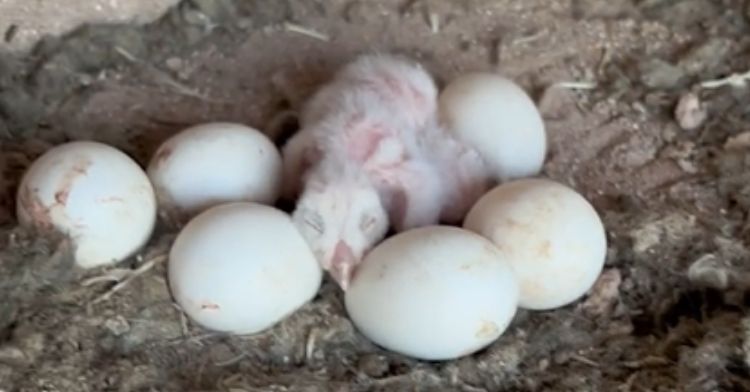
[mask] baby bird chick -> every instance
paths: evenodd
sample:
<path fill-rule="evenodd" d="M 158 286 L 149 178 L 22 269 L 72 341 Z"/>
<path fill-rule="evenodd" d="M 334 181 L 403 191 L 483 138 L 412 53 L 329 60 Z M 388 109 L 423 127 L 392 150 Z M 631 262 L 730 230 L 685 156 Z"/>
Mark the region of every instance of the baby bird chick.
<path fill-rule="evenodd" d="M 308 103 L 301 118 L 302 129 L 283 148 L 285 175 L 285 196 L 290 199 L 299 196 L 292 217 L 322 265 L 345 291 L 354 270 L 366 253 L 382 240 L 391 225 L 398 231 L 438 223 L 442 218 L 451 219 L 462 218 L 486 183 L 481 160 L 475 152 L 457 142 L 436 124 L 437 90 L 431 77 L 421 67 L 395 57 L 380 55 L 366 55 L 345 66 L 328 85 L 324 86 Z"/>

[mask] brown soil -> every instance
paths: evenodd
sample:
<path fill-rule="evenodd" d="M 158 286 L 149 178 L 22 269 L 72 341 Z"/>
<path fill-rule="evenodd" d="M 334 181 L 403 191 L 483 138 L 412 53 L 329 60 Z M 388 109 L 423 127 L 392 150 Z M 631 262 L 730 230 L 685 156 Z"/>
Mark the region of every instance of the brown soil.
<path fill-rule="evenodd" d="M 144 26 L 85 26 L 63 37 L 45 39 L 28 55 L 0 55 L 0 188 L 0 391 L 612 391 L 750 391 L 750 267 L 750 231 L 746 222 L 750 199 L 750 89 L 738 85 L 702 89 L 699 83 L 750 70 L 750 23 L 745 2 L 737 0 L 488 0 L 278 1 L 186 0 L 157 22 Z M 145 165 L 160 141 L 185 126 L 208 120 L 236 121 L 262 128 L 278 139 L 295 126 L 291 113 L 337 66 L 361 52 L 374 50 L 405 53 L 420 59 L 443 82 L 463 70 L 494 69 L 512 77 L 533 94 L 545 116 L 552 148 L 544 175 L 575 187 L 592 201 L 606 224 L 610 246 L 605 274 L 590 296 L 567 308 L 544 312 L 520 312 L 504 336 L 489 348 L 471 357 L 437 364 L 415 361 L 379 349 L 357 333 L 345 313 L 340 292 L 327 280 L 317 299 L 271 330 L 253 337 L 222 336 L 193 326 L 174 308 L 165 280 L 164 255 L 175 233 L 161 228 L 142 255 L 111 270 L 82 272 L 71 268 L 70 247 L 65 240 L 42 237 L 18 228 L 13 212 L 15 186 L 28 163 L 52 145 L 72 139 L 97 139 L 123 149 Z M 104 295 L 115 283 L 86 280 L 104 274 L 119 278 L 140 267 L 145 272 L 111 295 Z M 558 82 L 597 82 L 592 89 L 573 89 Z M 294 25 L 317 31 L 319 35 L 299 33 Z M 677 109 L 677 102 L 688 93 L 696 95 Z"/>

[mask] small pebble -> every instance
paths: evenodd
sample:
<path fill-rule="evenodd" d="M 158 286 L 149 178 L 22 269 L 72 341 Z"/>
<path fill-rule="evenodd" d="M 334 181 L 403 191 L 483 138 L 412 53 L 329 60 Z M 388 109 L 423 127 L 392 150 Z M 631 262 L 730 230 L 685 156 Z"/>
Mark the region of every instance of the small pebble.
<path fill-rule="evenodd" d="M 181 70 L 183 66 L 183 62 L 180 58 L 174 57 L 170 57 L 170 58 L 166 60 L 165 65 L 172 71 L 176 72 Z"/>
<path fill-rule="evenodd" d="M 707 118 L 708 114 L 704 106 L 696 94 L 690 92 L 681 97 L 675 109 L 675 119 L 683 130 L 694 130 L 700 127 L 704 123 Z"/>
<path fill-rule="evenodd" d="M 113 335 L 118 336 L 122 335 L 130 331 L 130 326 L 126 319 L 123 316 L 119 315 L 115 317 L 105 320 L 104 325 Z"/>
<path fill-rule="evenodd" d="M 389 369 L 389 365 L 388 361 L 384 356 L 375 354 L 371 354 L 360 357 L 358 365 L 359 370 L 371 377 L 376 378 L 382 377 Z"/>
<path fill-rule="evenodd" d="M 587 313 L 593 315 L 606 315 L 611 311 L 619 296 L 619 289 L 622 279 L 619 269 L 615 268 L 611 268 L 606 270 L 602 273 L 589 293 L 587 300 L 581 304 L 581 308 Z"/>
<path fill-rule="evenodd" d="M 243 30 L 250 30 L 254 25 L 253 21 L 251 18 L 246 17 L 238 19 L 237 24 L 236 22 L 237 27 Z"/>
<path fill-rule="evenodd" d="M 652 58 L 644 61 L 639 64 L 639 70 L 641 74 L 641 82 L 646 86 L 650 88 L 663 89 L 668 89 L 677 86 L 683 79 L 685 75 L 684 71 L 680 68 L 670 63 L 660 59 Z"/>
<path fill-rule="evenodd" d="M 729 271 L 723 266 L 718 258 L 712 254 L 706 254 L 701 257 L 690 266 L 687 274 L 690 281 L 695 284 L 719 290 L 726 290 L 729 286 L 730 280 Z"/>
<path fill-rule="evenodd" d="M 24 352 L 19 348 L 11 345 L 0 346 L 0 363 L 2 363 L 13 366 L 17 366 L 25 364 L 28 362 L 28 359 Z"/>
<path fill-rule="evenodd" d="M 82 86 L 87 86 L 91 85 L 94 81 L 94 77 L 88 74 L 80 74 L 78 78 L 79 82 Z"/>
<path fill-rule="evenodd" d="M 746 131 L 728 138 L 727 139 L 724 145 L 724 149 L 729 150 L 739 150 L 744 149 L 750 147 L 750 131 Z"/>
<path fill-rule="evenodd" d="M 203 13 L 199 11 L 187 9 L 183 11 L 183 18 L 186 23 L 193 25 L 204 26 L 209 24 L 211 22 L 208 16 Z"/>

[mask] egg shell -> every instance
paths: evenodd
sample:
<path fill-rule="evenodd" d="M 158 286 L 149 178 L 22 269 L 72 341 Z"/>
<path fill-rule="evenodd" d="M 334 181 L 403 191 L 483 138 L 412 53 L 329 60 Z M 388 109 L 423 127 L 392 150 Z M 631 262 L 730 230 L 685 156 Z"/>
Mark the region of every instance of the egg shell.
<path fill-rule="evenodd" d="M 251 334 L 269 328 L 295 311 L 315 296 L 321 283 L 322 272 L 312 253 L 286 213 L 269 206 L 246 202 L 236 202 L 213 207 L 196 216 L 181 230 L 170 251 L 168 266 L 168 278 L 173 297 L 191 319 L 208 329 L 239 334 Z"/>
<path fill-rule="evenodd" d="M 279 196 L 281 184 L 282 164 L 280 152 L 267 136 L 255 129 L 241 124 L 220 122 L 192 126 L 180 132 L 164 142 L 155 153 L 148 167 L 148 174 L 155 188 L 160 209 L 178 221 L 184 221 L 207 208 L 227 202 L 246 201 L 273 204 Z"/>
<path fill-rule="evenodd" d="M 602 222 L 596 211 L 586 199 L 574 190 L 560 183 L 543 179 L 522 179 L 498 186 L 483 196 L 470 211 L 465 220 L 464 227 L 488 238 L 495 244 L 516 273 L 520 287 L 519 307 L 534 310 L 545 310 L 565 306 L 580 298 L 592 287 L 603 268 L 607 252 L 606 233 Z"/>
<path fill-rule="evenodd" d="M 462 75 L 451 81 L 439 95 L 439 111 L 441 120 L 451 132 L 455 133 L 458 138 L 477 150 L 481 154 L 498 178 L 507 180 L 535 175 L 541 171 L 547 151 L 547 138 L 543 120 L 534 102 L 523 89 L 511 80 L 495 74 L 483 72 L 475 72 Z"/>
<path fill-rule="evenodd" d="M 54 147 L 35 160 L 25 173 L 20 183 L 17 196 L 17 214 L 19 222 L 24 226 L 45 230 L 55 230 L 70 236 L 75 247 L 75 261 L 80 267 L 91 268 L 116 263 L 133 255 L 149 240 L 156 221 L 156 201 L 153 188 L 141 167 L 126 154 L 113 147 L 94 141 L 74 141 Z"/>
<path fill-rule="evenodd" d="M 428 360 L 447 360 L 471 354 L 495 341 L 506 329 L 516 312 L 518 296 L 518 288 L 511 270 L 495 247 L 487 239 L 460 228 L 445 226 L 426 226 L 401 233 L 388 239 L 373 249 L 358 268 L 351 284 L 345 295 L 346 308 L 353 322 L 365 336 L 385 348 L 411 357 Z"/>

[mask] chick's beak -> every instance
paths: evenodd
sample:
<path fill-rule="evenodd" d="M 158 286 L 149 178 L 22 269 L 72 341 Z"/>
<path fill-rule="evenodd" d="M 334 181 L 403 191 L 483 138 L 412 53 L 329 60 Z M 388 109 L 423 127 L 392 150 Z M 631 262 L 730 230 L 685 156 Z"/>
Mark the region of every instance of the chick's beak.
<path fill-rule="evenodd" d="M 351 279 L 354 267 L 357 261 L 350 246 L 343 241 L 339 241 L 335 248 L 329 272 L 332 277 L 345 292 L 347 290 Z"/>

